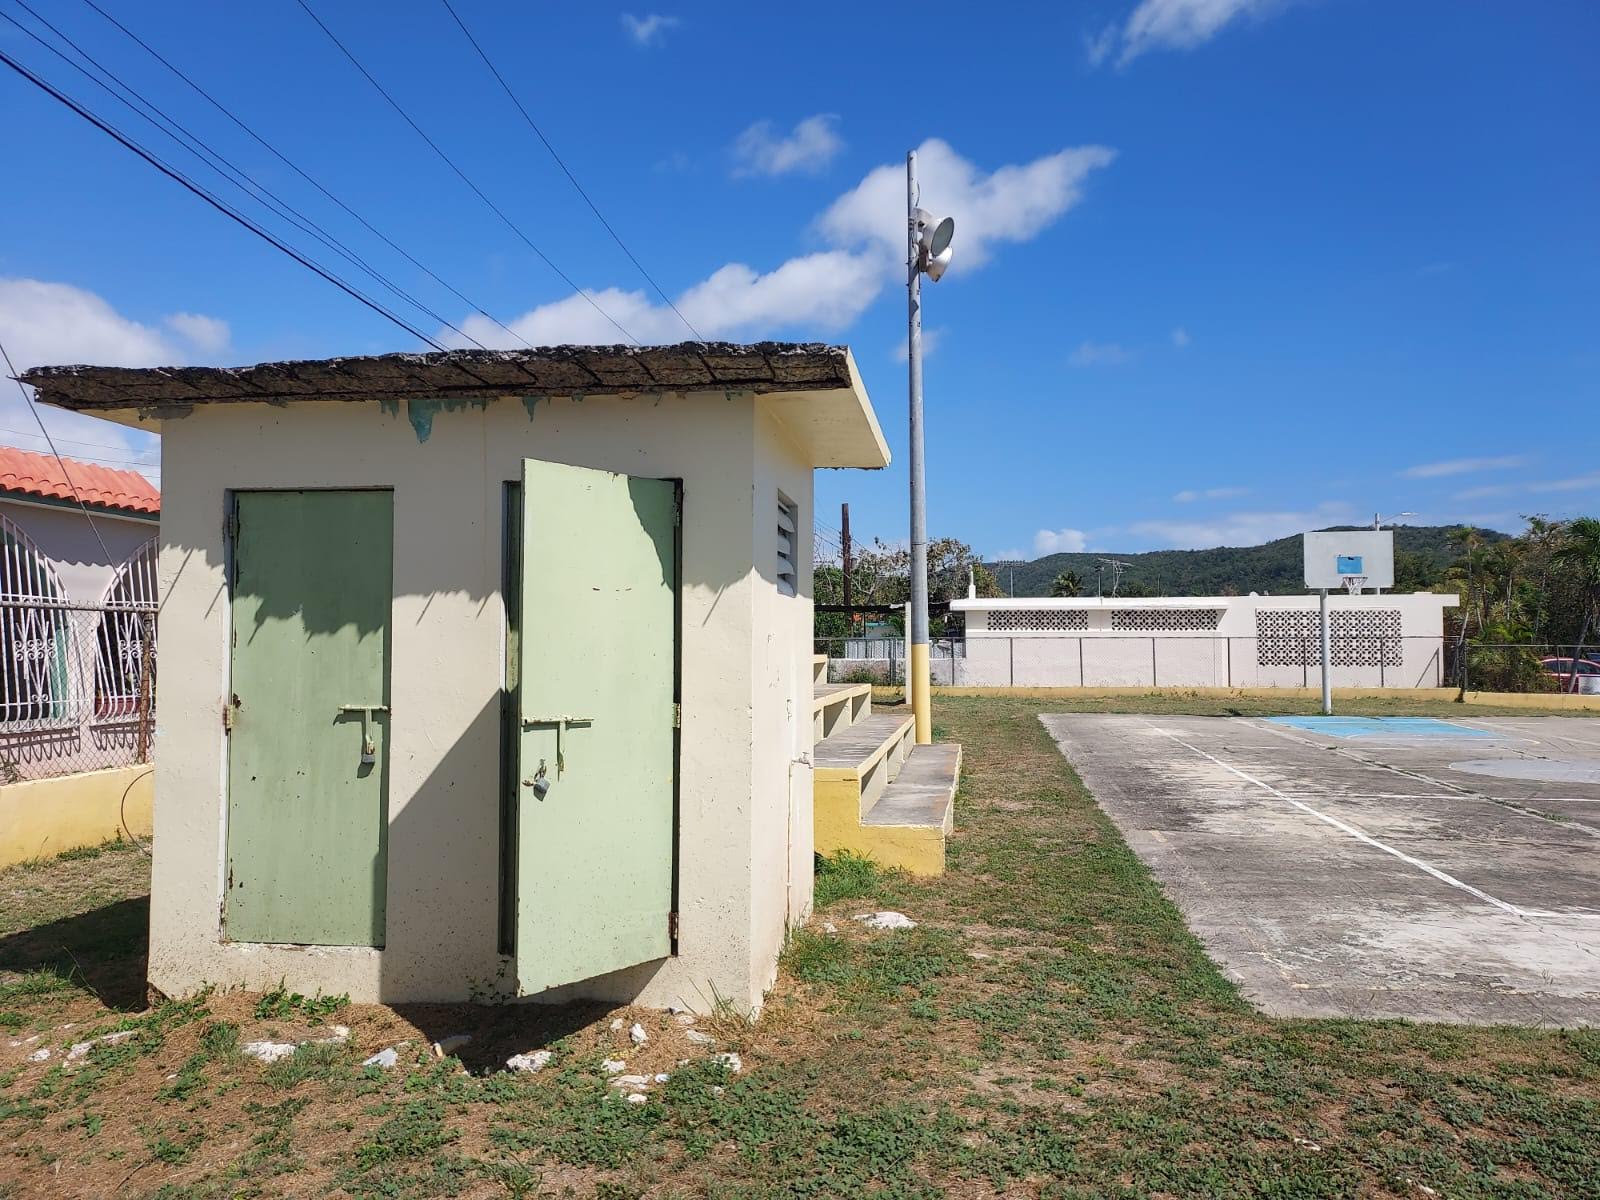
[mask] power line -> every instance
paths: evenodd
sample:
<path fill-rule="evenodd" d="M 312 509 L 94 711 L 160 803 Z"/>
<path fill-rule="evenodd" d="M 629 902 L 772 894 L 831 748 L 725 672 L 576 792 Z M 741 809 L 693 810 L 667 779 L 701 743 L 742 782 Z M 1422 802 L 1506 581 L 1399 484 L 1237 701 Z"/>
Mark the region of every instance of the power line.
<path fill-rule="evenodd" d="M 440 147 L 346 47 L 310 7 L 306 0 L 297 0 L 298 4 L 357 70 L 434 152 L 483 202 L 526 245 L 558 276 L 636 347 L 640 342 L 601 306 L 586 290 L 582 288 L 524 233 L 487 195 Z"/>
<path fill-rule="evenodd" d="M 1 49 L 0 61 L 27 80 L 95 126 L 177 183 L 231 219 L 349 295 L 368 308 L 391 321 L 413 337 L 442 352 L 445 348 L 381 304 L 278 238 L 268 230 L 223 201 L 79 103 L 44 80 Z"/>
<path fill-rule="evenodd" d="M 102 551 L 105 562 L 112 563 L 116 561 L 111 554 L 61 455 L 56 449 L 53 441 L 38 411 L 36 403 L 28 388 L 17 377 L 17 372 L 2 341 L 0 341 L 0 357 L 4 362 L 9 376 L 13 378 L 23 396 L 25 404 L 37 424 L 66 480 Z"/>
<path fill-rule="evenodd" d="M 278 149 L 183 71 L 93 0 L 83 0 L 86 4 L 114 26 L 205 100 L 236 126 L 368 231 L 472 310 L 481 314 L 526 347 L 533 348 L 529 342 L 508 325 L 495 317 L 417 259 Z"/>
<path fill-rule="evenodd" d="M 128 452 L 131 448 L 124 444 L 105 443 L 58 437 L 56 440 L 65 444 Z M 0 434 L 8 434 L 27 437 L 38 437 L 42 435 L 31 432 L 4 428 L 0 428 Z M 122 460 L 107 460 L 111 461 L 124 461 Z"/>
<path fill-rule="evenodd" d="M 202 162 L 253 199 L 315 239 L 380 284 L 397 298 L 484 350 L 483 344 L 469 335 L 378 271 L 367 261 L 264 185 L 257 184 L 225 157 L 141 95 L 30 6 L 25 0 L 15 0 L 16 4 L 57 37 L 112 83 L 106 84 L 7 13 L 0 11 L 0 17 L 20 30 L 46 50 L 172 138 Z"/>
<path fill-rule="evenodd" d="M 449 0 L 440 1 L 528 125 L 616 244 L 694 336 L 698 340 L 705 341 L 703 337 L 636 257 L 602 213 L 535 121 L 454 8 Z"/>

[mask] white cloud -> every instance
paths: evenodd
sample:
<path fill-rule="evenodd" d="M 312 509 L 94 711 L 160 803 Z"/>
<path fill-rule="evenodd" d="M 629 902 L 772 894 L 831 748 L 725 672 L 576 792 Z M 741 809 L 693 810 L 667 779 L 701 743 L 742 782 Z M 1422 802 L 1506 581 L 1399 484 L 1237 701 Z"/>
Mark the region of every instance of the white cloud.
<path fill-rule="evenodd" d="M 1185 349 L 1190 345 L 1192 340 L 1191 336 L 1185 328 L 1180 326 L 1173 329 L 1171 335 L 1171 341 L 1174 347 L 1178 349 Z"/>
<path fill-rule="evenodd" d="M 1180 503 L 1191 503 L 1201 499 L 1209 500 L 1235 498 L 1248 494 L 1249 488 L 1237 486 L 1227 486 L 1202 489 L 1187 489 L 1174 494 L 1173 501 Z"/>
<path fill-rule="evenodd" d="M 1008 548 L 999 551 L 987 561 L 998 563 L 1003 562 L 1024 562 L 1029 560 L 1029 556 L 1020 548 Z"/>
<path fill-rule="evenodd" d="M 1090 173 L 1114 160 L 1116 152 L 1103 146 L 1071 147 L 1024 164 L 1003 166 L 986 175 L 941 139 L 928 139 L 918 149 L 918 176 L 924 206 L 955 221 L 953 275 L 986 263 L 995 242 L 1029 242 L 1081 200 L 1083 186 Z M 854 188 L 837 199 L 818 220 L 820 231 L 836 245 L 874 247 L 890 264 L 903 264 L 905 257 L 906 181 L 903 163 L 876 167 Z"/>
<path fill-rule="evenodd" d="M 21 278 L 0 278 L 0 325 L 11 360 L 19 373 L 33 366 L 77 363 L 139 367 L 180 364 L 194 361 L 198 340 L 172 341 L 158 329 L 123 316 L 97 294 L 68 284 Z M 41 406 L 38 411 L 65 456 L 103 460 L 105 465 L 124 466 L 130 461 L 151 478 L 158 474 L 157 437 L 94 417 Z M 32 433 L 37 427 L 20 390 L 8 380 L 0 380 L 0 426 L 24 432 L 16 442 L 25 449 L 48 451 L 43 438 Z M 176 330 L 186 324 L 191 331 L 227 330 L 226 322 L 194 314 L 176 314 L 165 322 Z"/>
<path fill-rule="evenodd" d="M 1144 521 L 1127 526 L 1130 533 L 1154 539 L 1167 548 L 1196 549 L 1224 546 L 1253 546 L 1271 540 L 1333 525 L 1350 523 L 1351 506 L 1342 502 L 1327 502 L 1310 511 L 1249 511 L 1226 514 L 1210 521 Z"/>
<path fill-rule="evenodd" d="M 845 145 L 835 129 L 838 118 L 832 114 L 818 114 L 799 121 L 788 136 L 775 136 L 771 121 L 755 122 L 740 134 L 732 149 L 737 163 L 734 170 L 736 176 L 760 175 L 775 176 L 796 172 L 814 174 L 826 167 Z"/>
<path fill-rule="evenodd" d="M 1398 473 L 1401 477 L 1414 478 L 1436 478 L 1483 471 L 1509 469 L 1525 466 L 1528 461 L 1527 456 L 1517 455 L 1465 458 L 1416 465 L 1406 468 Z"/>
<path fill-rule="evenodd" d="M 1088 535 L 1083 531 L 1070 528 L 1063 528 L 1055 531 L 1042 529 L 1035 534 L 1034 547 L 1037 557 L 1059 553 L 1074 553 L 1084 551 L 1087 547 Z"/>
<path fill-rule="evenodd" d="M 1143 0 L 1119 29 L 1115 24 L 1086 40 L 1086 51 L 1091 64 L 1099 65 L 1116 54 L 1118 65 L 1124 65 L 1143 53 L 1158 49 L 1192 49 L 1210 40 L 1226 27 L 1242 17 L 1258 18 L 1281 5 L 1282 0 Z"/>
<path fill-rule="evenodd" d="M 1086 341 L 1081 343 L 1071 354 L 1068 360 L 1071 366 L 1081 368 L 1088 367 L 1121 365 L 1129 362 L 1132 356 L 1126 348 L 1117 343 L 1097 343 Z"/>
<path fill-rule="evenodd" d="M 946 332 L 944 328 L 925 328 L 922 333 L 922 350 L 924 359 L 932 356 L 940 345 Z M 908 362 L 909 352 L 907 343 L 903 340 L 894 347 L 893 356 L 896 361 L 903 364 Z"/>
<path fill-rule="evenodd" d="M 1534 494 L 1593 491 L 1600 494 L 1600 472 L 1591 472 L 1581 476 L 1516 484 L 1488 485 L 1466 489 L 1452 495 L 1455 500 L 1471 500 L 1510 495 L 1520 492 Z"/>
<path fill-rule="evenodd" d="M 850 326 L 892 279 L 904 278 L 904 169 L 886 166 L 875 169 L 824 213 L 814 229 L 831 247 L 792 258 L 765 274 L 741 262 L 725 265 L 675 298 L 677 307 L 704 337 L 755 336 L 786 330 L 832 333 Z M 981 264 L 991 243 L 1028 241 L 1080 200 L 1083 176 L 1112 159 L 1113 153 L 1097 146 L 1063 151 L 1022 165 L 1004 166 L 986 176 L 941 141 L 929 140 L 919 150 L 929 169 L 924 172 L 924 193 L 952 201 L 945 209 L 957 216 L 957 261 L 970 270 Z M 530 344 L 612 343 L 621 339 L 617 329 L 581 295 L 573 294 L 530 310 L 506 323 Z M 611 287 L 589 292 L 596 304 L 643 343 L 680 341 L 690 334 L 670 307 L 652 303 L 643 291 Z M 457 324 L 485 346 L 521 345 L 490 319 L 475 313 Z M 436 335 L 443 344 L 466 344 L 459 336 L 445 332 Z M 882 181 L 899 178 L 898 194 L 884 190 Z"/>
<path fill-rule="evenodd" d="M 205 315 L 181 312 L 165 317 L 165 324 L 183 339 L 198 349 L 208 354 L 219 354 L 229 346 L 231 335 L 230 327 L 226 321 Z"/>
<path fill-rule="evenodd" d="M 630 13 L 625 13 L 620 17 L 623 27 L 635 44 L 642 47 L 658 44 L 663 38 L 667 31 L 680 25 L 682 20 L 678 17 L 651 13 L 642 18 Z"/>

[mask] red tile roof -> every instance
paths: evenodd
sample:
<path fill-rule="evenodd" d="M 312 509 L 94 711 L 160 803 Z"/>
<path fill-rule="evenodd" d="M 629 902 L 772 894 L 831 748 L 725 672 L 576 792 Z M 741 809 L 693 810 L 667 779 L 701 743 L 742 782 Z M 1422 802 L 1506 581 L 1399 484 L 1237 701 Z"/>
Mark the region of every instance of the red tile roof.
<path fill-rule="evenodd" d="M 135 471 L 110 468 L 70 458 L 63 459 L 71 481 L 54 456 L 0 446 L 0 491 L 75 503 L 74 484 L 84 504 L 90 507 L 158 515 L 160 511 L 160 490 Z"/>

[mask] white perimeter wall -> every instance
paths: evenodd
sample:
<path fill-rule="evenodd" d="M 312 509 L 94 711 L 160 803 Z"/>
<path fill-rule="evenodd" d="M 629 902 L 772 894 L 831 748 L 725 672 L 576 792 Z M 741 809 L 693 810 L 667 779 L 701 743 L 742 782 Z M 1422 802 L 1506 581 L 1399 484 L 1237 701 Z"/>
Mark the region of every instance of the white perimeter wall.
<path fill-rule="evenodd" d="M 954 660 L 957 686 L 1219 687 L 1316 686 L 1320 680 L 1320 660 L 1315 631 L 1316 595 L 1120 600 L 1048 599 L 963 600 L 951 604 L 966 617 L 966 656 Z M 1436 687 L 1444 684 L 1443 609 L 1457 605 L 1457 596 L 1429 593 L 1341 595 L 1330 595 L 1330 621 L 1338 614 L 1398 614 L 1399 638 L 1375 645 L 1364 638 L 1354 657 L 1388 660 L 1345 664 L 1338 641 L 1333 648 L 1333 682 L 1340 687 Z M 1302 662 L 1281 664 L 1283 642 L 1259 641 L 1257 613 L 1307 613 L 1311 638 Z M 1037 624 L 1082 624 L 1083 628 L 1033 630 L 1009 626 L 1034 620 L 1029 614 L 1046 614 Z M 1139 614 L 1131 622 L 1151 627 L 1132 630 L 1114 628 L 1116 612 Z M 1166 628 L 1162 625 L 1208 624 L 1207 613 L 1219 613 L 1215 629 Z"/>
<path fill-rule="evenodd" d="M 684 481 L 679 956 L 591 981 L 561 993 L 704 1009 L 717 994 L 754 1005 L 772 979 L 786 921 L 809 908 L 811 804 L 809 773 L 810 574 L 793 599 L 775 593 L 777 488 L 800 505 L 800 560 L 811 562 L 812 472 L 760 400 L 716 395 L 539 400 L 531 410 L 516 398 L 436 413 L 426 441 L 400 411 L 365 402 L 207 406 L 163 423 L 162 622 L 150 980 L 171 995 L 210 984 L 346 992 L 359 1001 L 459 1001 L 505 977 L 497 950 L 500 702 L 506 624 L 501 589 L 503 487 L 527 457 Z M 221 722 L 229 668 L 223 513 L 227 489 L 375 486 L 394 488 L 394 590 L 392 628 L 387 948 L 302 948 L 225 942 L 220 921 L 226 838 L 226 744 Z"/>

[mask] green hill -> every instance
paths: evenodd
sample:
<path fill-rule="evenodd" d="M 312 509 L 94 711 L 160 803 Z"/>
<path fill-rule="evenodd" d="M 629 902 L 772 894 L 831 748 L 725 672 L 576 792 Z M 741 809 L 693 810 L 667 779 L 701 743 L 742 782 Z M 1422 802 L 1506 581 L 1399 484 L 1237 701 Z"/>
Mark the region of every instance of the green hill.
<path fill-rule="evenodd" d="M 1220 547 L 1202 550 L 1168 550 L 1126 554 L 1095 552 L 1054 554 L 1014 567 L 1015 596 L 1046 596 L 1057 574 L 1074 570 L 1084 582 L 1084 595 L 1094 595 L 1097 560 L 1114 557 L 1129 564 L 1122 576 L 1120 594 L 1165 595 L 1218 595 L 1258 593 L 1304 593 L 1302 539 L 1296 534 L 1253 547 Z M 1430 586 L 1460 554 L 1448 538 L 1456 526 L 1402 527 L 1395 528 L 1397 589 L 1410 591 Z M 1004 592 L 1012 588 L 1013 568 L 992 566 Z M 1483 530 L 1484 541 L 1499 541 L 1509 535 Z M 1103 591 L 1111 594 L 1110 571 L 1102 573 Z"/>

